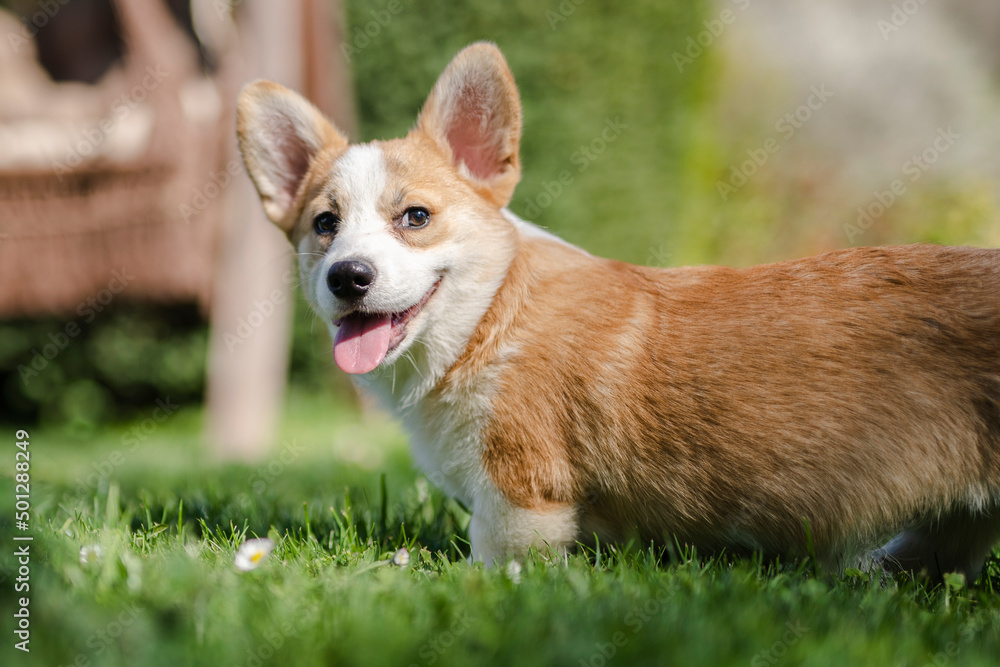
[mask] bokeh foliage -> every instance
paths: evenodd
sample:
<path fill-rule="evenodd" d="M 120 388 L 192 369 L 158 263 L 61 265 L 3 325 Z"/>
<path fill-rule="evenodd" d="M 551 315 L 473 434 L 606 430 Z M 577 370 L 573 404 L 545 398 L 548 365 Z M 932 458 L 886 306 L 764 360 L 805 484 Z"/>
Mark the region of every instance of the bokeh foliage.
<path fill-rule="evenodd" d="M 470 5 L 445 0 L 402 1 L 403 9 L 352 57 L 362 140 L 381 139 L 405 135 L 441 70 L 459 49 L 476 40 L 494 41 L 507 57 L 520 91 L 524 114 L 522 149 L 523 177 L 511 203 L 511 210 L 594 252 L 646 264 L 652 251 L 668 243 L 685 193 L 685 171 L 693 145 L 692 126 L 711 92 L 712 56 L 701 57 L 680 74 L 671 57 L 689 35 L 701 31 L 700 18 L 709 9 L 707 3 L 643 0 L 627 3 L 589 2 L 539 3 L 528 0 Z M 360 32 L 373 20 L 372 3 L 350 2 L 348 45 L 363 43 Z M 608 122 L 625 125 L 609 143 L 602 140 Z M 568 186 L 558 182 L 563 171 L 573 178 Z"/>

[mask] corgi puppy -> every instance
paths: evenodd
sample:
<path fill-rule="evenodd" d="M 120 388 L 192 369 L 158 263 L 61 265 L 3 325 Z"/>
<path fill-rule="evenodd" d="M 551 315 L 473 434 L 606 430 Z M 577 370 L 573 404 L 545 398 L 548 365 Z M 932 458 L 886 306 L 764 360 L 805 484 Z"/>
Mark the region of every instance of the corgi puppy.
<path fill-rule="evenodd" d="M 332 333 L 334 361 L 401 420 L 411 437 L 414 458 L 430 479 L 469 507 L 472 555 L 488 563 L 520 555 L 532 547 L 566 548 L 594 540 L 677 540 L 702 550 L 789 556 L 815 555 L 831 569 L 855 564 L 862 555 L 889 569 L 977 575 L 1000 531 L 1000 250 L 929 246 L 858 248 L 745 269 L 719 267 L 649 268 L 596 257 L 516 217 L 506 208 L 520 177 L 521 104 L 511 72 L 497 47 L 479 42 L 460 52 L 441 75 L 407 137 L 354 145 L 299 94 L 262 80 L 246 85 L 238 100 L 238 144 L 269 219 L 286 233 L 299 258 L 304 295 Z"/>

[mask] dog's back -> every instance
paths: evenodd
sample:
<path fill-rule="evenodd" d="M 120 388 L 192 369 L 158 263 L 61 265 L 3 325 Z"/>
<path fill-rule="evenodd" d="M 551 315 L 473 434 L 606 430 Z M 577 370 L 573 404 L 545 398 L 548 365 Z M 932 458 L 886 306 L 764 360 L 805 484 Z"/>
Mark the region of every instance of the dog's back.
<path fill-rule="evenodd" d="M 500 390 L 487 434 L 484 458 L 496 484 L 522 507 L 568 502 L 581 506 L 581 533 L 621 539 L 631 528 L 644 537 L 672 535 L 703 547 L 805 553 L 808 529 L 817 552 L 834 558 L 860 536 L 872 540 L 895 527 L 933 518 L 948 507 L 959 513 L 989 510 L 1000 493 L 1000 251 L 926 246 L 857 249 L 746 269 L 714 267 L 656 270 L 595 258 L 546 240 L 527 240 L 493 308 L 481 326 L 503 321 L 508 336 L 494 344 L 504 349 Z"/>

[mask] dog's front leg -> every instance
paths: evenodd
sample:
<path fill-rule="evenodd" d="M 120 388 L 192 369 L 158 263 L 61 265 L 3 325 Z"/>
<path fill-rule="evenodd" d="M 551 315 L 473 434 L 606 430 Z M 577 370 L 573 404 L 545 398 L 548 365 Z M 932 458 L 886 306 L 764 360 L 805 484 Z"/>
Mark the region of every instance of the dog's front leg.
<path fill-rule="evenodd" d="M 523 557 L 532 546 L 544 553 L 550 551 L 561 553 L 574 544 L 578 538 L 579 525 L 577 508 L 570 504 L 540 502 L 529 508 L 516 506 L 498 493 L 476 499 L 469 528 L 473 560 L 483 562 L 490 566 L 503 563 L 510 558 Z"/>

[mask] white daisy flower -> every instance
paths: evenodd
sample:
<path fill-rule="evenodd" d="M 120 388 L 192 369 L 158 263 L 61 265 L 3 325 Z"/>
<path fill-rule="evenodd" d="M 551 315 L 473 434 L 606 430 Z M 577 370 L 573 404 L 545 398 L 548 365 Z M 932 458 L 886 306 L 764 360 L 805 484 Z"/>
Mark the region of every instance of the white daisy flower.
<path fill-rule="evenodd" d="M 274 541 L 268 538 L 256 538 L 254 539 L 246 540 L 240 547 L 235 556 L 235 564 L 238 569 L 242 571 L 247 571 L 255 569 L 260 566 L 275 547 Z"/>
<path fill-rule="evenodd" d="M 406 567 L 410 561 L 410 553 L 404 546 L 394 553 L 392 560 L 392 564 L 401 567 Z"/>
<path fill-rule="evenodd" d="M 88 566 L 96 563 L 100 559 L 102 552 L 100 545 L 96 544 L 85 545 L 80 548 L 79 556 L 81 565 Z"/>

